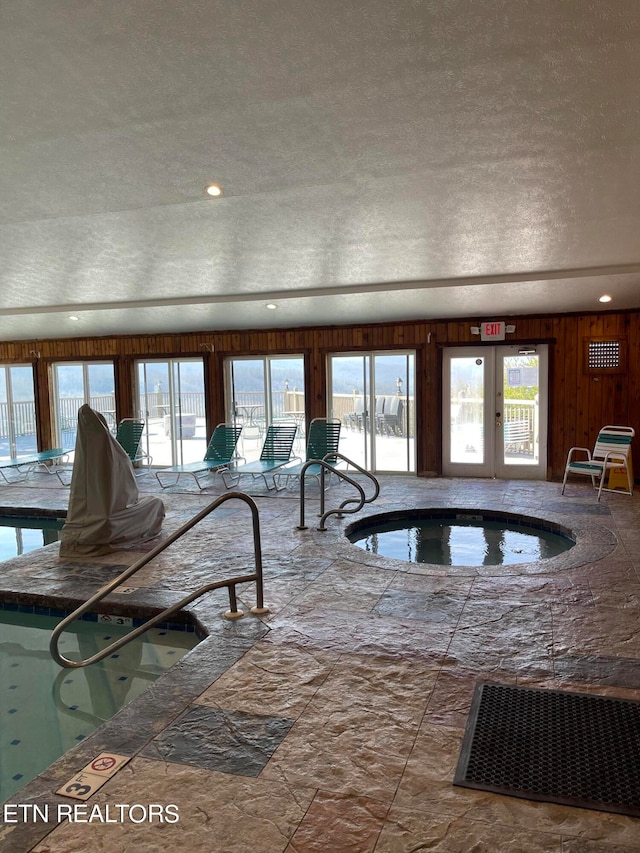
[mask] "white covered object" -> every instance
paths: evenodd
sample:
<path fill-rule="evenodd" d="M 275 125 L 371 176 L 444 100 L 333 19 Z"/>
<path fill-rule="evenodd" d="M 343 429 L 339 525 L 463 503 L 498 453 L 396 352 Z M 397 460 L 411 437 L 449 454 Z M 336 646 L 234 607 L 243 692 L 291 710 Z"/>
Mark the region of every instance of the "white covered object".
<path fill-rule="evenodd" d="M 78 410 L 78 425 L 67 518 L 61 532 L 60 556 L 105 554 L 123 547 L 132 547 L 158 535 L 166 511 L 162 500 L 152 496 L 139 497 L 133 466 L 127 454 L 110 432 L 103 417 L 86 404 Z"/>

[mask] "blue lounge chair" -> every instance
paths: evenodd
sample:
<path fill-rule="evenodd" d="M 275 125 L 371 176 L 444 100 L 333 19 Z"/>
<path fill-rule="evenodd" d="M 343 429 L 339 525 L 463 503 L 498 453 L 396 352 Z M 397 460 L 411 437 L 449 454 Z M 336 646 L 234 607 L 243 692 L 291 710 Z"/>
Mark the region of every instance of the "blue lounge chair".
<path fill-rule="evenodd" d="M 73 449 L 55 448 L 19 457 L 6 457 L 0 460 L 0 474 L 7 484 L 22 481 L 30 473 L 37 469 L 41 468 L 48 473 L 56 475 L 61 483 L 66 486 L 70 485 L 61 476 L 62 471 L 68 470 L 66 466 L 59 464 L 65 462 L 69 454 L 73 452 Z M 6 475 L 4 469 L 14 469 L 22 476 L 10 479 Z"/>
<path fill-rule="evenodd" d="M 200 483 L 200 476 L 225 472 L 241 458 L 236 456 L 236 447 L 243 428 L 222 423 L 216 426 L 208 444 L 203 460 L 201 461 L 174 466 L 156 471 L 156 477 L 162 488 L 175 485 L 184 473 L 193 476 L 199 488 L 203 489 L 207 486 Z M 176 475 L 172 482 L 163 483 L 161 477 L 167 475 Z"/>
<path fill-rule="evenodd" d="M 145 422 L 143 419 L 131 418 L 124 418 L 118 423 L 115 438 L 128 455 L 133 465 L 140 462 L 145 461 L 147 466 L 152 465 L 152 457 L 142 449 L 142 440 Z"/>
<path fill-rule="evenodd" d="M 269 485 L 266 475 L 273 473 L 291 461 L 291 454 L 297 430 L 297 425 L 269 425 L 261 453 L 260 459 L 240 466 L 236 466 L 233 471 L 222 470 L 221 474 L 227 488 L 238 485 L 242 475 L 251 474 L 254 478 L 263 477 L 267 489 L 279 488 L 272 476 L 273 486 Z"/>
<path fill-rule="evenodd" d="M 307 443 L 305 460 L 281 469 L 273 478 L 278 481 L 278 488 L 285 488 L 289 483 L 290 478 L 299 479 L 303 465 L 311 460 L 323 460 L 331 464 L 333 460 L 332 455 L 338 452 L 338 448 L 341 428 L 341 423 L 338 419 L 316 418 L 310 422 Z M 306 469 L 305 476 L 314 477 L 320 485 L 322 473 L 322 465 L 312 463 Z M 325 472 L 325 484 L 329 486 L 331 479 L 331 472 Z"/>

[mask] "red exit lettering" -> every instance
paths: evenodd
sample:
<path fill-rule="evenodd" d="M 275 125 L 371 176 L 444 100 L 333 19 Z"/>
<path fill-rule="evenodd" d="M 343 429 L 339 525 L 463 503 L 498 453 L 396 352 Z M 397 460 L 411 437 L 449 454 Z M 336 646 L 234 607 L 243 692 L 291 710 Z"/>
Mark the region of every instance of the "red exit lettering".
<path fill-rule="evenodd" d="M 492 321 L 487 321 L 482 324 L 481 333 L 481 340 L 503 340 L 505 335 L 505 326 L 504 322 Z"/>

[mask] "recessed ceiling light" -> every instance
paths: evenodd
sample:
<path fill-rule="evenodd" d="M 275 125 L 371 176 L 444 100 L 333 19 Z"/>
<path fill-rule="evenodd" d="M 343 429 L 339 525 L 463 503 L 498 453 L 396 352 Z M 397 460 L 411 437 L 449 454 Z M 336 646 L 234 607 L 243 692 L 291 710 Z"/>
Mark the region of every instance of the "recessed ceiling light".
<path fill-rule="evenodd" d="M 221 187 L 217 184 L 211 182 L 206 185 L 206 193 L 213 197 L 218 197 L 222 195 L 222 191 Z"/>
<path fill-rule="evenodd" d="M 265 307 L 270 310 L 274 310 L 277 309 L 277 305 L 273 303 L 267 303 Z"/>
<path fill-rule="evenodd" d="M 607 303 L 613 300 L 611 296 L 607 294 L 603 294 L 600 298 L 599 296 L 599 301 L 602 303 Z"/>
<path fill-rule="evenodd" d="M 79 319 L 79 317 L 75 315 L 69 315 L 69 320 L 74 321 L 78 321 Z"/>

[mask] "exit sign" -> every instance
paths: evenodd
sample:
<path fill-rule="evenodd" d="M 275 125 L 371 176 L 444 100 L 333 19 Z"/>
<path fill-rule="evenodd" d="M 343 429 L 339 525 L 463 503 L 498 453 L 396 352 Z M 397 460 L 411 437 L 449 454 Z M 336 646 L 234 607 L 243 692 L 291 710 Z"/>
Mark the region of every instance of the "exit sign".
<path fill-rule="evenodd" d="M 486 321 L 481 324 L 481 341 L 496 341 L 505 340 L 505 334 L 506 330 L 504 322 Z"/>

